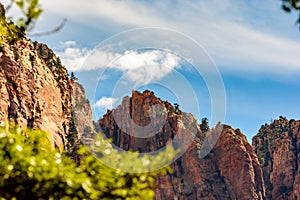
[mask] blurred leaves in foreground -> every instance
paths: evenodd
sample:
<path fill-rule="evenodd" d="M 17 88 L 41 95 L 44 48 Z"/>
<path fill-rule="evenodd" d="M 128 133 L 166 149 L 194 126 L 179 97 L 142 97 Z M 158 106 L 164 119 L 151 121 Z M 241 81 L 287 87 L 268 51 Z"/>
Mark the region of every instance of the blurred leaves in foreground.
<path fill-rule="evenodd" d="M 294 10 L 298 12 L 299 16 L 296 22 L 297 25 L 299 25 L 299 30 L 300 28 L 300 0 L 281 0 L 282 2 L 282 9 L 287 12 L 289 13 Z"/>
<path fill-rule="evenodd" d="M 17 41 L 22 37 L 24 36 L 26 32 L 30 31 L 34 26 L 35 21 L 38 19 L 43 10 L 42 10 L 38 0 L 15 0 L 10 2 L 14 3 L 18 7 L 22 15 L 21 17 L 14 22 L 11 18 L 6 18 L 5 15 L 5 11 L 3 6 L 1 4 L 0 13 L 0 44 L 2 43 L 4 39 L 8 40 L 9 43 L 13 43 Z"/>
<path fill-rule="evenodd" d="M 58 149 L 54 149 L 47 137 L 47 133 L 42 131 L 26 129 L 22 130 L 17 126 L 11 126 L 11 128 L 0 128 L 0 199 L 153 199 L 155 186 L 154 184 L 157 174 L 166 172 L 168 168 L 162 170 L 142 173 L 128 173 L 118 169 L 113 169 L 106 166 L 101 161 L 88 151 L 86 147 L 81 146 L 78 151 L 80 155 L 80 163 L 76 163 L 69 157 L 59 152 Z M 96 142 L 102 152 L 98 152 L 102 158 L 106 157 L 109 159 L 113 157 L 117 158 L 116 153 L 107 143 L 103 138 Z M 145 158 L 136 157 L 138 154 L 118 154 L 126 157 L 123 157 L 131 167 L 139 166 L 139 162 L 151 166 L 152 162 L 145 162 Z M 172 151 L 160 153 L 156 158 L 157 162 L 165 157 L 170 157 Z M 123 163 L 115 163 L 116 168 Z"/>

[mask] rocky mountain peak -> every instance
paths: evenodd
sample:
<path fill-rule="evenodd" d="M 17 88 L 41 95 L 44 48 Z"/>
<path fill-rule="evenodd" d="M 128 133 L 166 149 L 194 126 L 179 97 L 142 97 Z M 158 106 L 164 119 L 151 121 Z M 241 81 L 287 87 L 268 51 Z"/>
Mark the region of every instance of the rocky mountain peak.
<path fill-rule="evenodd" d="M 109 138 L 112 138 L 114 144 L 125 150 L 136 150 L 142 152 L 151 152 L 163 147 L 177 136 L 183 135 L 179 138 L 183 141 L 191 139 L 191 143 L 188 143 L 188 147 L 180 158 L 171 164 L 172 173 L 157 177 L 156 199 L 261 199 L 265 199 L 265 191 L 263 177 L 258 159 L 252 147 L 239 129 L 235 130 L 229 126 L 222 126 L 220 137 L 212 151 L 205 157 L 201 159 L 199 156 L 199 150 L 206 135 L 215 132 L 214 128 L 210 131 L 206 133 L 202 132 L 196 119 L 190 114 L 175 109 L 173 105 L 156 97 L 153 92 L 147 90 L 143 92 L 133 91 L 131 97 L 127 96 L 123 98 L 121 105 L 114 109 L 107 112 L 98 122 L 102 132 Z M 165 120 L 162 128 L 149 137 L 141 138 L 137 131 L 149 133 L 147 128 L 138 129 L 133 126 L 138 125 L 145 128 L 151 125 L 152 130 L 160 126 L 161 119 Z M 161 106 L 164 110 L 156 110 L 154 118 L 150 110 L 156 105 Z"/>
<path fill-rule="evenodd" d="M 181 111 L 178 106 L 174 105 L 155 96 L 154 92 L 147 90 L 143 92 L 132 91 L 131 97 L 127 96 L 123 98 L 122 103 L 114 109 L 107 112 L 96 124 L 95 131 L 92 119 L 92 112 L 89 102 L 86 98 L 84 88 L 71 80 L 66 69 L 61 63 L 59 58 L 46 45 L 31 41 L 23 37 L 14 44 L 3 43 L 0 49 L 0 126 L 8 126 L 11 121 L 24 128 L 40 129 L 49 133 L 49 138 L 56 147 L 66 148 L 73 145 L 83 138 L 91 140 L 94 133 L 100 131 L 113 141 L 115 145 L 126 151 L 131 150 L 146 153 L 161 149 L 172 142 L 186 147 L 182 155 L 171 164 L 172 172 L 157 177 L 156 181 L 157 187 L 155 193 L 155 199 L 271 199 L 300 199 L 300 120 L 289 120 L 282 117 L 262 126 L 252 141 L 253 147 L 249 144 L 245 135 L 238 129 L 234 129 L 229 126 L 220 124 L 206 132 L 202 131 L 199 124 L 192 114 Z M 205 138 L 213 139 L 217 142 L 209 153 L 204 157 L 198 156 Z M 5 12 L 0 2 L 0 14 Z M 214 133 L 221 130 L 220 134 Z M 178 142 L 174 142 L 177 137 Z"/>
<path fill-rule="evenodd" d="M 272 123 L 263 125 L 260 129 L 258 134 L 253 138 L 252 142 L 264 173 L 264 177 L 267 191 L 267 199 L 300 199 L 300 168 L 299 170 L 300 155 L 299 151 L 300 145 L 300 121 L 292 120 L 288 120 L 281 116 L 279 119 L 272 121 Z"/>
<path fill-rule="evenodd" d="M 102 131 L 108 138 L 112 138 L 114 144 L 125 150 L 137 150 L 143 152 L 153 151 L 162 147 L 169 141 L 173 139 L 180 127 L 180 123 L 183 115 L 175 112 L 174 107 L 168 102 L 156 97 L 152 91 L 147 90 L 143 92 L 133 91 L 131 97 L 127 96 L 123 98 L 121 105 L 114 109 L 107 112 L 98 122 L 98 124 Z"/>

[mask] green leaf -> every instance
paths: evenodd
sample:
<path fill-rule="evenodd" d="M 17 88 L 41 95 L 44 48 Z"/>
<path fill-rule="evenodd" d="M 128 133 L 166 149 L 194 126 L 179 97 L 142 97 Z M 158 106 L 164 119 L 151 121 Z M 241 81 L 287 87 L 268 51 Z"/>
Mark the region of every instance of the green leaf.
<path fill-rule="evenodd" d="M 37 130 L 25 129 L 20 131 L 19 127 L 12 126 L 8 129 L 0 127 L 1 138 L 0 143 L 0 188 L 0 196 L 3 195 L 1 191 L 5 191 L 5 198 L 10 199 L 16 196 L 22 196 L 23 199 L 153 199 L 154 195 L 154 184 L 156 175 L 160 173 L 165 173 L 165 170 L 146 173 L 132 174 L 115 169 L 110 168 L 103 164 L 100 160 L 89 153 L 86 147 L 79 147 L 81 156 L 80 166 L 68 157 L 58 152 L 58 149 L 53 149 L 48 138 L 48 133 Z M 108 159 L 117 156 L 117 152 L 111 150 L 109 156 L 103 152 L 107 150 L 109 141 L 105 140 L 100 137 L 101 142 L 98 150 L 103 151 L 102 155 Z M 132 154 L 122 154 L 128 161 L 128 165 L 133 167 L 140 165 L 141 159 L 137 159 L 139 154 L 134 153 Z M 158 162 L 170 156 L 171 150 L 159 155 Z M 154 159 L 149 165 L 156 164 Z M 148 160 L 149 158 L 145 156 L 142 160 Z"/>
<path fill-rule="evenodd" d="M 16 5 L 22 10 L 24 9 L 24 0 L 19 0 L 15 1 Z"/>
<path fill-rule="evenodd" d="M 36 8 L 34 12 L 33 17 L 34 19 L 38 19 L 38 18 L 43 11 L 42 9 L 38 9 Z"/>

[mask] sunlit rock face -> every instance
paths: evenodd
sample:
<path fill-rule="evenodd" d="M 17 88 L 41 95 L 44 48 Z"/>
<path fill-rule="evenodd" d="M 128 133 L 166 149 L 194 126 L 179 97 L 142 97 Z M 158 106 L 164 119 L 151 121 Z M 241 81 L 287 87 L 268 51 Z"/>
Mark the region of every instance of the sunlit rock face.
<path fill-rule="evenodd" d="M 67 143 L 66 137 L 69 131 L 69 124 L 71 119 L 73 82 L 69 77 L 66 69 L 61 65 L 60 61 L 46 45 L 35 42 L 33 43 L 29 40 L 24 38 L 13 45 L 4 43 L 0 53 L 0 117 L 0 126 L 7 126 L 8 121 L 13 121 L 23 127 L 35 128 L 50 132 L 50 138 L 54 145 L 62 147 Z"/>
<path fill-rule="evenodd" d="M 299 151 L 300 147 L 300 121 L 292 120 L 288 120 L 281 116 L 278 120 L 274 120 L 271 124 L 266 124 L 261 127 L 258 134 L 254 137 L 252 142 L 256 153 L 259 158 L 264 175 L 267 194 L 267 199 L 300 199 L 300 171 L 299 169 L 300 155 Z"/>
<path fill-rule="evenodd" d="M 172 141 L 179 134 L 183 141 L 192 138 L 192 142 L 181 157 L 171 164 L 172 172 L 162 176 L 158 176 L 156 181 L 157 187 L 155 194 L 155 199 L 252 199 L 265 199 L 265 191 L 262 173 L 257 157 L 252 147 L 247 141 L 246 137 L 239 131 L 227 126 L 222 126 L 220 137 L 212 151 L 205 158 L 199 159 L 199 150 L 205 137 L 194 117 L 190 114 L 175 110 L 171 104 L 156 97 L 153 92 L 147 90 L 143 92 L 132 91 L 132 97 L 124 97 L 121 105 L 114 109 L 107 112 L 98 122 L 100 129 L 107 137 L 112 138 L 114 144 L 125 150 L 131 150 L 143 152 L 149 152 L 156 151 Z M 164 107 L 166 113 L 164 126 L 155 135 L 148 138 L 138 138 L 133 136 L 142 134 L 134 132 L 141 129 L 132 128 L 136 125 L 147 128 L 150 123 L 154 127 L 159 126 L 161 118 L 157 117 L 151 118 L 151 108 L 155 105 L 160 105 Z M 128 130 L 132 131 L 128 135 Z M 145 128 L 144 132 L 148 132 Z"/>

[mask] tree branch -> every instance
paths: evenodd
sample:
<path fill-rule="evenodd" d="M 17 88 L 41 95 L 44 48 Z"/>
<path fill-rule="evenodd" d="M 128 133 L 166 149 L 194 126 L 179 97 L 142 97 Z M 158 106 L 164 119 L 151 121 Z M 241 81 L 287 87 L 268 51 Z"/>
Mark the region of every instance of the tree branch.
<path fill-rule="evenodd" d="M 61 23 L 55 28 L 52 30 L 44 32 L 29 34 L 26 35 L 32 36 L 39 37 L 53 34 L 61 30 L 64 26 L 67 21 L 67 19 L 63 19 Z"/>
<path fill-rule="evenodd" d="M 14 0 L 10 0 L 10 2 L 5 8 L 6 11 L 10 10 L 14 3 Z"/>

